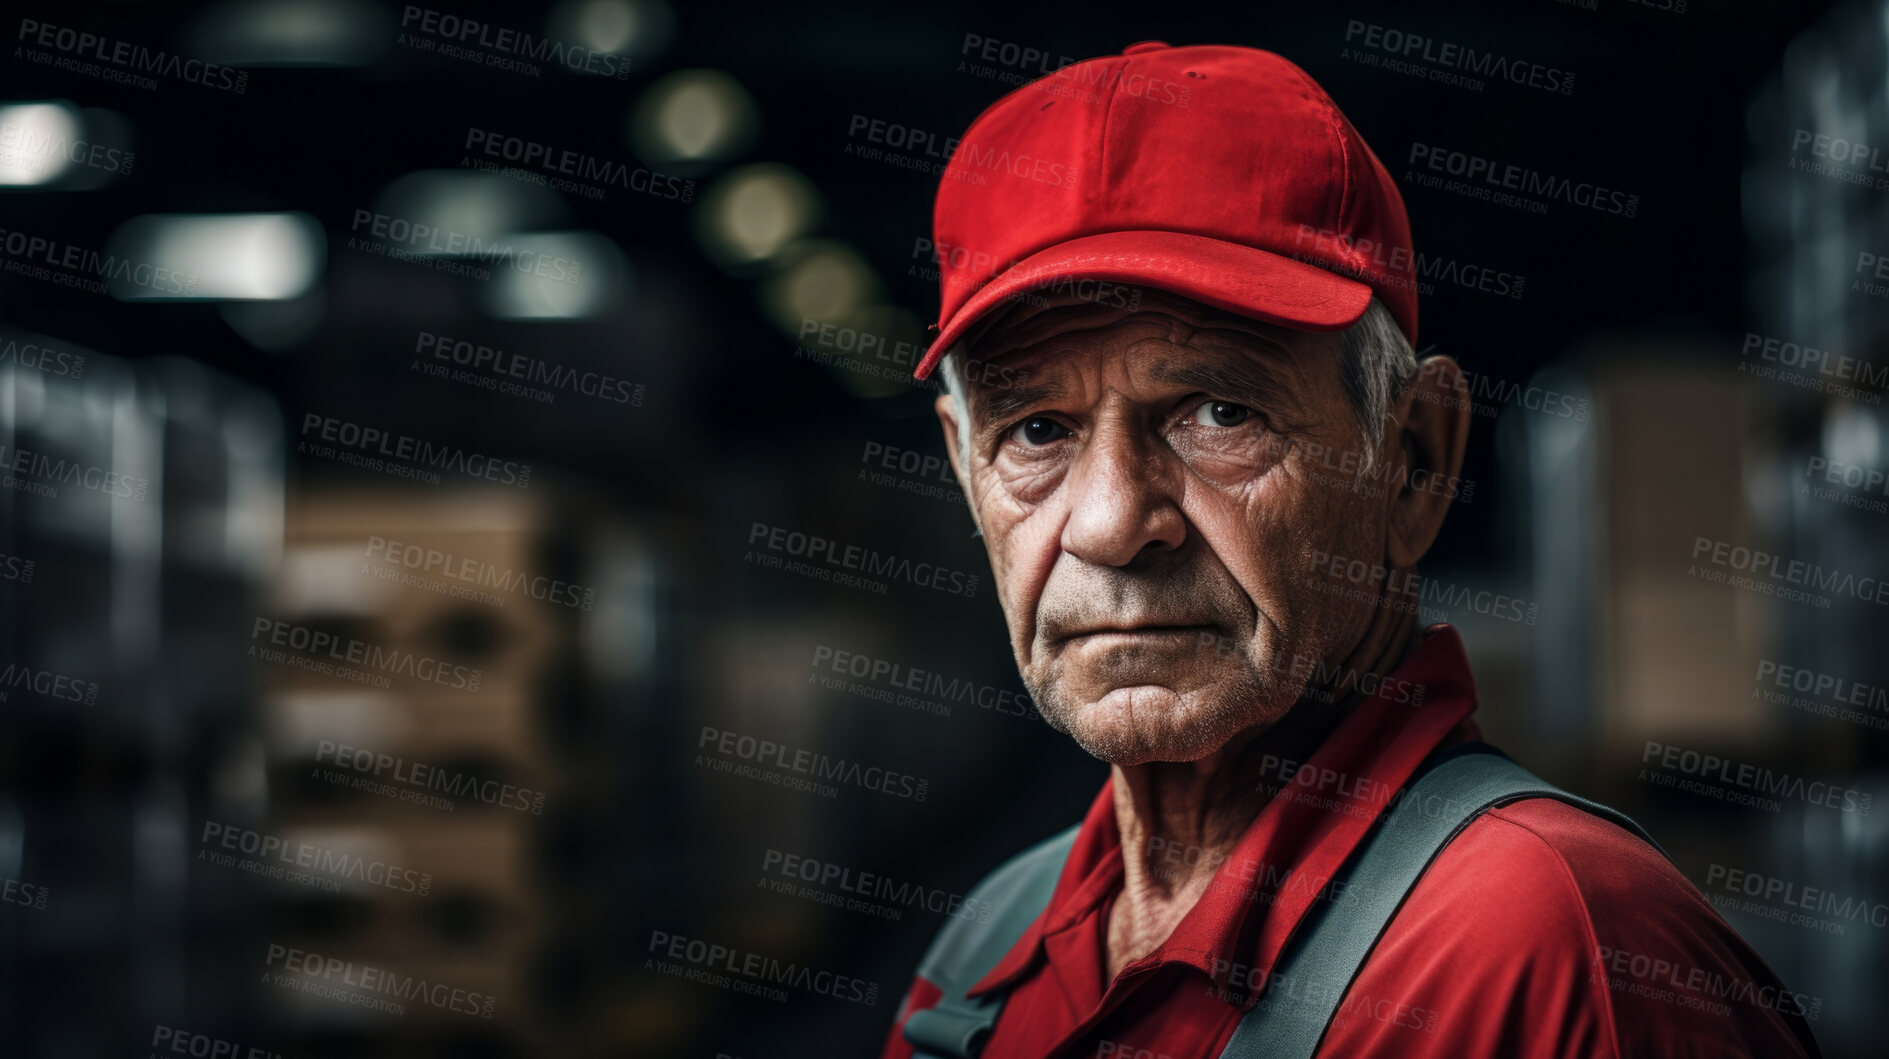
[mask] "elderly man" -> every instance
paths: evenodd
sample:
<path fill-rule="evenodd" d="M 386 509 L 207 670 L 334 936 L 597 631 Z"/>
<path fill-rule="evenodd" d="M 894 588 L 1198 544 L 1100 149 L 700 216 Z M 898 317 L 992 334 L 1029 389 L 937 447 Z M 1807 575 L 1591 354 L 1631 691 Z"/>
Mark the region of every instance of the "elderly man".
<path fill-rule="evenodd" d="M 1415 359 L 1416 285 L 1408 222 L 1394 181 L 1323 90 L 1292 63 L 1253 48 L 1146 44 L 1065 68 L 1002 99 L 972 123 L 940 183 L 934 230 L 944 272 L 940 333 L 916 374 L 940 370 L 949 392 L 936 402 L 949 454 L 987 548 L 1021 674 L 1046 720 L 1112 768 L 1081 824 L 1012 857 L 969 894 L 978 917 L 951 921 L 927 951 L 889 1033 L 885 1056 L 1047 1057 L 1808 1055 L 1819 1001 L 1788 990 L 1629 819 L 1550 787 L 1477 740 L 1474 687 L 1459 636 L 1448 624 L 1419 629 L 1417 564 L 1438 534 L 1455 489 L 1470 422 L 1459 369 L 1448 358 Z"/>

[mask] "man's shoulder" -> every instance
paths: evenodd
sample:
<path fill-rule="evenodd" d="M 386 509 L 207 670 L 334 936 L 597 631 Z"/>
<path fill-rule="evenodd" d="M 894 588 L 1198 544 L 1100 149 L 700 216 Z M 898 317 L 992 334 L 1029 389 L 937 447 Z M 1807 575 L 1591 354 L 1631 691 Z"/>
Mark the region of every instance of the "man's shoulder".
<path fill-rule="evenodd" d="M 1019 937 L 1047 904 L 1079 829 L 1079 825 L 1066 828 L 1015 853 L 985 875 L 966 894 L 961 915 L 950 918 L 934 937 L 918 968 L 919 975 L 936 984 L 967 975 L 973 965 L 986 963 L 990 954 L 1005 946 L 1003 940 Z"/>
<path fill-rule="evenodd" d="M 1374 957 L 1395 958 L 1406 944 L 1447 956 L 1454 973 L 1491 988 L 1549 976 L 1572 985 L 1592 967 L 1603 943 L 1598 925 L 1626 916 L 1636 918 L 1673 913 L 1690 914 L 1689 886 L 1656 849 L 1620 826 L 1562 801 L 1534 797 L 1477 815 L 1433 860 L 1389 925 Z"/>
<path fill-rule="evenodd" d="M 966 894 L 966 904 L 986 906 L 1001 910 L 1019 902 L 1027 902 L 1039 897 L 1045 905 L 1080 832 L 1080 824 L 1066 828 L 1033 843 L 1005 859 L 976 882 Z"/>
<path fill-rule="evenodd" d="M 1439 1032 L 1481 1044 L 1469 1053 L 1613 1055 L 1801 1054 L 1784 1019 L 1792 1005 L 1773 1001 L 1783 988 L 1763 962 L 1660 851 L 1621 826 L 1563 801 L 1534 797 L 1482 813 L 1437 857 L 1391 923 L 1363 974 L 1393 989 L 1397 978 L 1440 966 L 1460 992 L 1419 989 L 1413 1001 L 1436 1011 Z M 1457 1008 L 1450 997 L 1478 997 L 1469 1008 Z"/>
<path fill-rule="evenodd" d="M 1553 798 L 1529 798 L 1482 813 L 1438 859 L 1437 868 L 1508 887 L 1527 885 L 1537 889 L 1544 900 L 1577 901 L 1587 912 L 1606 914 L 1714 914 L 1697 890 L 1662 852 L 1638 835 L 1605 818 Z"/>
<path fill-rule="evenodd" d="M 1488 940 L 1507 936 L 1532 959 L 1591 968 L 1617 946 L 1674 941 L 1737 941 L 1736 936 L 1685 876 L 1659 850 L 1626 828 L 1571 804 L 1551 798 L 1530 798 L 1481 813 L 1443 850 L 1413 890 L 1404 913 L 1462 918 L 1465 911 L 1475 909 L 1470 933 Z"/>
<path fill-rule="evenodd" d="M 1053 875 L 1058 872 L 1071 849 L 1081 826 L 1078 822 L 1033 843 L 1009 857 L 985 875 L 973 889 L 973 893 L 980 889 L 999 890 L 1016 885 L 1019 881 L 1048 872 Z"/>

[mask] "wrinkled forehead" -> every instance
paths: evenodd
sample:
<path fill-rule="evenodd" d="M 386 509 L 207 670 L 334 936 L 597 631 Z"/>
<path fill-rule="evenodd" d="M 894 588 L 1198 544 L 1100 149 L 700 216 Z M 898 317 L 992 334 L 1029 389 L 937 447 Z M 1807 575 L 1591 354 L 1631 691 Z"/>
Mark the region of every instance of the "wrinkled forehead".
<path fill-rule="evenodd" d="M 1018 299 L 978 321 L 957 348 L 959 372 L 972 398 L 1027 376 L 1040 383 L 1045 375 L 1080 370 L 1085 356 L 1097 357 L 1105 351 L 1135 348 L 1138 356 L 1145 348 L 1147 367 L 1163 366 L 1171 370 L 1190 361 L 1216 365 L 1245 374 L 1267 375 L 1284 384 L 1304 381 L 1306 369 L 1325 357 L 1336 363 L 1340 334 L 1298 331 L 1261 322 L 1161 290 L 1141 289 L 1127 306 L 1062 294 Z"/>

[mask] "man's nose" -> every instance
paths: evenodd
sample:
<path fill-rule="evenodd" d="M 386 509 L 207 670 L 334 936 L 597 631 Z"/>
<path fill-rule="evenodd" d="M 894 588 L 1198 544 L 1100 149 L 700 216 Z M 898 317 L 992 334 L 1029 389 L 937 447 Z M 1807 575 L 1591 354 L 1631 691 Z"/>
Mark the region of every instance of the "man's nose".
<path fill-rule="evenodd" d="M 1077 456 L 1066 481 L 1071 510 L 1062 535 L 1062 549 L 1087 563 L 1117 567 L 1128 566 L 1140 558 L 1180 547 L 1186 536 L 1185 522 L 1176 498 L 1173 468 L 1167 466 L 1154 440 L 1123 424 L 1106 424 L 1098 429 Z"/>

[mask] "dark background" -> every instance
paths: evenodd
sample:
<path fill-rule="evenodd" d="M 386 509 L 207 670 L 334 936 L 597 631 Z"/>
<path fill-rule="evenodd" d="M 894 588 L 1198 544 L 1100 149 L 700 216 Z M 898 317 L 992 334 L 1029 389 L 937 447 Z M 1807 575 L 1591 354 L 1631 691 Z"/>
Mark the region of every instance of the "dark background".
<path fill-rule="evenodd" d="M 163 424 L 161 495 L 134 508 L 2 493 L 10 553 L 40 558 L 34 580 L 0 588 L 10 655 L 100 683 L 98 707 L 0 702 L 0 848 L 12 877 L 47 887 L 45 909 L 0 907 L 0 989 L 11 1054 L 142 1055 L 165 1026 L 286 1054 L 822 1055 L 875 1053 L 938 915 L 908 908 L 896 922 L 757 888 L 770 848 L 961 894 L 1004 856 L 1078 818 L 1107 772 L 1040 722 L 963 705 L 934 716 L 811 685 L 813 652 L 827 645 L 1020 692 L 985 562 L 961 504 L 860 480 L 869 444 L 942 455 L 927 388 L 815 362 L 763 300 L 812 243 L 751 266 L 721 267 L 699 237 L 716 182 L 753 162 L 791 165 L 823 202 L 804 235 L 856 253 L 879 278 L 870 304 L 905 310 L 882 330 L 916 344 L 938 301 L 913 243 L 927 234 L 936 176 L 858 158 L 855 114 L 955 136 L 1008 85 L 961 70 L 967 33 L 1081 59 L 1146 40 L 1257 45 L 1296 61 L 1331 93 L 1400 183 L 1413 142 L 1443 145 L 1638 194 L 1632 219 L 1557 205 L 1539 216 L 1403 184 L 1418 249 L 1527 278 L 1520 299 L 1440 285 L 1421 299 L 1422 347 L 1520 389 L 1549 369 L 1597 407 L 1578 481 L 1542 462 L 1540 438 L 1559 426 L 1517 405 L 1476 419 L 1464 475 L 1479 492 L 1455 508 L 1426 568 L 1540 602 L 1543 620 L 1526 628 L 1461 614 L 1492 735 L 1549 778 L 1616 804 L 1649 825 L 1696 883 L 1726 860 L 1878 901 L 1889 897 L 1880 824 L 1744 810 L 1635 781 L 1642 739 L 1658 739 L 1884 791 L 1882 729 L 1752 703 L 1751 659 L 1778 659 L 1881 685 L 1881 610 L 1847 599 L 1826 610 L 1753 599 L 1687 577 L 1686 543 L 1711 535 L 1861 572 L 1881 569 L 1884 514 L 1793 498 L 1805 455 L 1839 441 L 1886 464 L 1880 408 L 1741 377 L 1741 342 L 1752 331 L 1866 357 L 1881 346 L 1881 311 L 1847 287 L 1853 248 L 1884 232 L 1880 193 L 1784 169 L 1799 126 L 1868 139 L 1882 125 L 1880 8 L 1534 3 L 1407 6 L 976 5 L 908 11 L 873 5 L 642 5 L 628 79 L 498 70 L 397 44 L 399 5 L 17 5 L 18 15 L 187 54 L 316 14 L 366 41 L 331 66 L 249 61 L 241 95 L 168 80 L 147 90 L 1 57 L 0 101 L 59 100 L 115 113 L 137 154 L 134 170 L 84 189 L 17 188 L 0 197 L 0 227 L 98 248 L 137 215 L 303 210 L 327 235 L 317 291 L 289 305 L 128 301 L 0 272 L 0 328 L 91 354 L 90 388 L 120 386 Z M 549 791 L 542 816 L 470 805 L 448 816 L 305 782 L 306 750 L 278 737 L 285 696 L 343 687 L 245 657 L 256 615 L 282 615 L 384 641 L 405 618 L 323 613 L 282 572 L 309 542 L 469 532 L 489 497 L 520 512 L 514 541 L 533 567 L 600 590 L 594 611 L 519 602 L 462 613 L 415 589 L 387 607 L 433 607 L 415 635 L 516 685 L 529 739 L 411 735 L 407 755 Z M 627 118 L 653 84 L 695 67 L 731 74 L 753 107 L 753 139 L 727 158 L 643 163 L 696 183 L 690 204 L 614 189 L 600 201 L 555 192 L 548 227 L 602 233 L 627 262 L 600 311 L 582 320 L 496 320 L 477 281 L 349 249 L 350 221 L 404 173 L 459 168 L 471 125 L 636 164 Z M 235 820 L 273 834 L 304 823 L 404 836 L 416 866 L 461 881 L 429 895 L 318 892 L 197 862 L 205 820 Z M 1826 999 L 1817 1030 L 1829 1055 L 1869 1054 L 1884 983 L 1882 928 L 1853 922 L 1841 936 L 1731 916 L 1789 984 Z M 404 485 L 295 451 L 310 411 L 532 463 L 532 488 Z M 272 943 L 415 968 L 498 995 L 492 1021 L 417 1007 L 396 1017 L 259 983 Z M 563 395 L 549 405 L 442 383 L 410 370 L 416 332 L 437 332 L 637 381 L 647 394 L 636 408 Z M 762 568 L 745 558 L 754 523 L 783 526 L 983 575 L 972 600 L 896 583 L 882 596 Z M 831 800 L 715 772 L 696 763 L 703 725 L 872 762 L 929 779 L 923 803 L 851 788 Z M 655 930 L 854 974 L 881 987 L 872 1006 L 800 994 L 776 1004 L 646 969 Z M 1575 71 L 1569 96 L 1491 80 L 1480 93 L 1383 71 L 1342 57 L 1355 19 Z M 278 512 L 253 562 L 197 563 L 170 553 L 242 504 Z M 537 34 L 571 9 L 456 2 L 436 10 Z M 10 387 L 12 443 L 59 434 L 57 411 L 32 426 Z M 100 435 L 107 462 L 148 457 L 116 427 Z M 226 468 L 248 459 L 266 484 L 242 501 Z M 483 819 L 497 839 L 424 843 Z M 1806 99 L 1869 97 L 1876 108 L 1803 110 Z M 126 527 L 148 517 L 163 527 L 149 555 Z M 271 423 L 258 438 L 227 426 L 246 415 Z M 255 320 L 292 336 L 259 344 Z"/>

